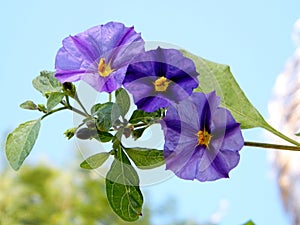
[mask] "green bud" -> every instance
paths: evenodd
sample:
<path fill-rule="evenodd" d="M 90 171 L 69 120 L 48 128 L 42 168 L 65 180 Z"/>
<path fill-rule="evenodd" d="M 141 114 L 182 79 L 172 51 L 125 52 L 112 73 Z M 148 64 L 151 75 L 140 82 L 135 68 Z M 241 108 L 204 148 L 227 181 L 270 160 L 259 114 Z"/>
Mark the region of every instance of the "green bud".
<path fill-rule="evenodd" d="M 42 112 L 47 113 L 47 109 L 44 104 L 38 104 L 37 107 L 38 110 Z"/>
<path fill-rule="evenodd" d="M 74 84 L 70 82 L 66 82 L 62 84 L 63 88 L 63 92 L 72 98 L 74 98 L 76 94 L 76 88 Z"/>
<path fill-rule="evenodd" d="M 65 136 L 69 139 L 70 139 L 74 136 L 77 129 L 77 127 L 75 127 L 73 128 L 67 129 L 64 133 Z"/>

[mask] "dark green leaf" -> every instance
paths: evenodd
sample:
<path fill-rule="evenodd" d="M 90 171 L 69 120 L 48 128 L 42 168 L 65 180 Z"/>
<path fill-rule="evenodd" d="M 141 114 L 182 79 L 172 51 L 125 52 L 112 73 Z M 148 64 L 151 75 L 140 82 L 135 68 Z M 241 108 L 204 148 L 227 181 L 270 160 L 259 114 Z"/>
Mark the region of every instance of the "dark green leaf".
<path fill-rule="evenodd" d="M 110 133 L 108 132 L 98 131 L 97 134 L 98 134 L 96 138 L 98 140 L 104 143 L 107 142 L 111 141 L 114 136 Z"/>
<path fill-rule="evenodd" d="M 35 142 L 38 136 L 38 135 L 40 128 L 40 120 L 32 120 L 19 125 L 14 131 L 7 136 L 6 145 L 6 155 L 9 162 L 11 166 L 14 170 L 18 170 L 23 163 L 26 158 L 29 154 L 32 149 Z"/>
<path fill-rule="evenodd" d="M 64 93 L 58 92 L 51 92 L 47 100 L 47 108 L 48 112 L 50 111 L 56 106 L 60 103 L 65 95 Z"/>
<path fill-rule="evenodd" d="M 143 128 L 136 129 L 132 131 L 132 136 L 134 139 L 135 140 L 136 140 L 141 137 L 144 132 L 145 131 L 147 127 L 143 127 Z"/>
<path fill-rule="evenodd" d="M 135 110 L 132 115 L 130 119 L 129 118 L 129 123 L 134 124 L 136 124 L 140 122 L 149 123 L 153 122 L 156 118 L 157 119 L 161 118 L 161 110 L 158 110 L 154 112 L 150 113 L 146 112 L 142 110 Z"/>
<path fill-rule="evenodd" d="M 120 111 L 118 106 L 117 105 L 117 104 L 110 102 L 106 102 L 108 103 L 101 104 L 97 104 L 92 107 L 91 112 L 93 116 L 97 116 L 97 122 L 96 122 L 98 130 L 103 131 L 108 131 L 112 126 L 117 119 L 119 119 L 120 115 Z"/>
<path fill-rule="evenodd" d="M 242 225 L 255 225 L 255 222 L 254 224 L 251 220 L 247 222 Z"/>
<path fill-rule="evenodd" d="M 138 148 L 126 148 L 125 150 L 130 158 L 135 164 L 138 168 L 143 169 L 150 169 L 158 167 L 164 164 L 165 164 L 163 153 L 163 151 L 154 149 Z"/>
<path fill-rule="evenodd" d="M 200 74 L 199 76 L 200 86 L 195 90 L 206 93 L 216 91 L 217 95 L 221 97 L 221 105 L 230 110 L 237 122 L 241 123 L 241 127 L 244 129 L 258 127 L 264 128 L 269 126 L 262 116 L 257 110 L 250 102 L 245 95 L 234 78 L 232 74 L 228 65 L 219 64 L 209 61 L 197 56 L 190 53 L 184 51 L 183 54 L 187 57 L 191 58 L 194 62 L 196 66 L 197 70 Z"/>
<path fill-rule="evenodd" d="M 44 95 L 50 94 L 52 92 L 61 92 L 62 88 L 62 87 L 61 83 L 54 77 L 54 74 L 56 73 L 47 71 L 42 71 L 39 76 L 35 78 L 32 82 L 33 85 L 35 89 L 39 91 Z"/>
<path fill-rule="evenodd" d="M 80 164 L 80 167 L 86 169 L 95 169 L 99 167 L 107 160 L 110 155 L 110 153 L 104 152 L 103 153 L 99 153 L 91 156 L 89 157 Z"/>
<path fill-rule="evenodd" d="M 28 100 L 28 101 L 23 102 L 25 103 L 20 104 L 20 107 L 24 109 L 33 110 L 37 110 L 38 108 L 36 104 L 32 101 Z"/>
<path fill-rule="evenodd" d="M 295 134 L 296 136 L 300 136 L 300 132 Z"/>
<path fill-rule="evenodd" d="M 121 115 L 123 118 L 129 110 L 130 106 L 130 98 L 128 94 L 125 89 L 121 88 L 120 88 L 115 92 L 116 100 L 116 104 L 119 106 Z"/>
<path fill-rule="evenodd" d="M 143 202 L 143 196 L 140 190 L 139 185 L 139 179 L 138 175 L 134 169 L 131 165 L 129 160 L 123 151 L 119 148 L 115 159 L 112 164 L 110 169 L 107 174 L 106 181 L 106 192 L 109 203 L 115 213 L 120 216 L 123 220 L 128 221 L 134 221 L 138 220 L 141 215 L 142 208 Z"/>

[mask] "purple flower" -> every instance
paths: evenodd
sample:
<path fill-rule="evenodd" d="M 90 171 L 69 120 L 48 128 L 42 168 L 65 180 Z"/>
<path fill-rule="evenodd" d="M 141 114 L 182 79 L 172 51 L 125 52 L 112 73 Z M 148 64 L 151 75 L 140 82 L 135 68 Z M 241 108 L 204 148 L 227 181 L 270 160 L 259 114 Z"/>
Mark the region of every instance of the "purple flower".
<path fill-rule="evenodd" d="M 196 71 L 195 66 L 192 60 L 184 57 L 180 51 L 173 49 L 163 49 L 159 47 L 159 48 L 141 54 L 138 58 L 139 61 L 131 64 L 129 66 L 123 83 L 126 89 L 133 95 L 134 101 L 138 108 L 148 112 L 152 112 L 160 108 L 166 107 L 172 103 L 180 101 L 188 97 L 192 94 L 193 89 L 197 87 L 199 83 L 197 78 L 198 74 Z"/>
<path fill-rule="evenodd" d="M 243 146 L 244 142 L 239 124 L 234 119 L 231 114 L 227 109 L 219 107 L 219 99 L 214 92 L 208 94 L 198 93 L 193 93 L 188 99 L 168 108 L 166 116 L 162 121 L 162 125 L 165 137 L 164 154 L 166 165 L 166 169 L 172 170 L 177 176 L 183 179 L 192 180 L 196 179 L 200 181 L 212 181 L 221 178 L 228 178 L 230 170 L 237 166 L 240 158 L 239 151 Z"/>
<path fill-rule="evenodd" d="M 63 47 L 60 48 L 56 56 L 55 69 L 56 67 L 56 77 L 61 83 L 82 80 L 86 82 L 99 92 L 111 92 L 117 89 L 121 86 L 128 66 L 134 57 L 144 51 L 144 43 L 140 34 L 135 32 L 133 27 L 125 27 L 122 23 L 110 22 L 107 24 L 93 27 L 85 31 L 74 36 L 69 36 L 63 40 Z"/>

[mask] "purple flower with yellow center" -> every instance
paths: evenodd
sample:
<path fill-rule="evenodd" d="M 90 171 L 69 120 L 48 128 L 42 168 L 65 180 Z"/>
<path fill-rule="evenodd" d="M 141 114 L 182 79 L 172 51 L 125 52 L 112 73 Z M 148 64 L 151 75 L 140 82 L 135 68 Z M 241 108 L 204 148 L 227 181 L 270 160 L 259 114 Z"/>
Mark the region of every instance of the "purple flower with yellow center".
<path fill-rule="evenodd" d="M 119 88 L 122 84 L 128 66 L 132 59 L 144 51 L 144 43 L 140 34 L 135 32 L 133 27 L 125 27 L 122 23 L 112 22 L 106 23 L 108 24 L 96 26 L 74 36 L 69 36 L 63 40 L 63 47 L 60 48 L 56 56 L 55 69 L 56 67 L 56 77 L 61 83 L 82 80 L 86 82 L 99 92 L 111 92 Z"/>
<path fill-rule="evenodd" d="M 198 87 L 199 83 L 197 78 L 198 74 L 196 71 L 195 65 L 191 59 L 184 57 L 180 51 L 173 49 L 163 49 L 159 47 L 155 50 L 148 51 L 140 55 L 137 61 L 129 65 L 125 78 L 123 82 L 125 88 L 133 95 L 134 101 L 138 108 L 148 112 L 152 112 L 160 108 L 166 107 L 172 103 L 178 102 L 188 97 L 192 94 L 194 88 Z"/>
<path fill-rule="evenodd" d="M 182 101 L 178 104 L 170 106 L 167 110 L 167 114 L 161 123 L 165 135 L 164 156 L 166 163 L 166 169 L 172 170 L 178 177 L 188 180 L 211 181 L 223 178 L 228 178 L 230 170 L 237 166 L 240 158 L 239 151 L 243 146 L 244 142 L 239 124 L 234 119 L 231 114 L 227 109 L 219 107 L 220 98 L 216 96 L 215 91 L 208 94 L 200 93 L 193 93 L 187 100 Z"/>

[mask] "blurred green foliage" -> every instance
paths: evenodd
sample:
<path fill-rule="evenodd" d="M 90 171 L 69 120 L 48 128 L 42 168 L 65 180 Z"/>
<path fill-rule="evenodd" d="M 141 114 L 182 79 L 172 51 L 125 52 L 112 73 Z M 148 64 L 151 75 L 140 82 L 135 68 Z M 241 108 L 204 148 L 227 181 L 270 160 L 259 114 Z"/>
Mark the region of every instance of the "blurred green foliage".
<path fill-rule="evenodd" d="M 1 174 L 0 191 L 0 224 L 7 225 L 79 225 L 114 225 L 133 224 L 146 225 L 150 224 L 149 211 L 146 207 L 143 212 L 144 216 L 136 222 L 132 223 L 126 223 L 113 213 L 107 202 L 105 191 L 104 181 L 99 176 L 92 172 L 81 171 L 63 172 L 56 169 L 40 165 L 38 166 L 25 166 L 17 173 L 7 169 Z"/>

